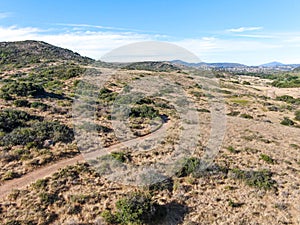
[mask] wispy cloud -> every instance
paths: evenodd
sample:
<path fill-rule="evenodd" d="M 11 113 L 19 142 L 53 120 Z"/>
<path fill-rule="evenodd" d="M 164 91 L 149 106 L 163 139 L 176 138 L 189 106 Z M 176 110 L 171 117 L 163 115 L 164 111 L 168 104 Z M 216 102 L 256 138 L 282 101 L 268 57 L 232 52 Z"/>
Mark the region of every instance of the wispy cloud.
<path fill-rule="evenodd" d="M 275 38 L 277 37 L 275 35 L 261 34 L 237 34 L 234 36 L 239 37 L 254 38 L 268 39 Z"/>
<path fill-rule="evenodd" d="M 3 19 L 11 16 L 11 13 L 9 12 L 0 12 L 0 19 Z"/>
<path fill-rule="evenodd" d="M 135 32 L 152 33 L 155 31 L 148 31 L 136 29 L 129 28 L 113 27 L 109 26 L 105 26 L 89 24 L 82 24 L 64 23 L 56 23 L 52 25 L 55 25 L 65 27 L 71 27 L 75 29 L 79 30 L 78 28 L 86 29 L 95 28 L 101 30 L 117 31 L 121 31 L 126 32 L 124 31 Z"/>
<path fill-rule="evenodd" d="M 82 24 L 85 29 L 74 30 L 73 27 L 62 27 L 59 29 L 55 27 L 45 31 L 35 27 L 20 27 L 14 26 L 6 27 L 0 26 L 0 41 L 40 40 L 51 44 L 70 49 L 79 53 L 82 55 L 91 57 L 99 60 L 103 55 L 118 47 L 136 42 L 147 41 L 152 41 L 163 40 L 180 46 L 194 53 L 203 61 L 213 62 L 220 61 L 229 61 L 245 63 L 251 65 L 269 61 L 279 60 L 285 63 L 300 63 L 300 32 L 266 33 L 262 32 L 249 34 L 240 32 L 230 33 L 214 34 L 214 36 L 208 36 L 197 38 L 182 39 L 175 41 L 169 41 L 174 39 L 160 34 L 152 33 L 136 32 L 124 30 L 116 30 L 104 29 L 100 25 L 101 29 L 91 29 L 89 25 Z"/>
<path fill-rule="evenodd" d="M 47 42 L 61 47 L 68 48 L 81 54 L 87 56 L 98 59 L 103 55 L 113 49 L 127 44 L 143 41 L 147 41 L 157 39 L 159 39 L 159 35 L 151 35 L 134 32 L 129 32 L 93 31 L 66 31 L 64 30 L 59 32 L 51 33 L 45 31 L 37 28 L 29 27 L 21 27 L 12 26 L 8 27 L 0 27 L 0 41 L 10 41 L 33 40 L 39 40 Z"/>
<path fill-rule="evenodd" d="M 241 27 L 237 28 L 234 28 L 226 30 L 229 32 L 239 33 L 249 31 L 254 31 L 261 30 L 264 28 L 262 27 Z"/>

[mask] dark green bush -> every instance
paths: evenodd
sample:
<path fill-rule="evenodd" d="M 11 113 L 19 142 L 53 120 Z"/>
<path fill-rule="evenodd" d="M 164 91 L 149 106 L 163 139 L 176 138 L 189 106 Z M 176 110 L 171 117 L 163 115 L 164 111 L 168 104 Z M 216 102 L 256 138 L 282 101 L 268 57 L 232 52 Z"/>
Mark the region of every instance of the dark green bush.
<path fill-rule="evenodd" d="M 58 195 L 53 193 L 51 193 L 43 192 L 39 194 L 39 197 L 42 204 L 49 205 L 53 204 L 54 202 L 58 200 Z"/>
<path fill-rule="evenodd" d="M 243 81 L 243 83 L 241 84 L 246 85 L 251 85 L 251 83 L 247 81 Z"/>
<path fill-rule="evenodd" d="M 37 108 L 43 111 L 46 111 L 48 109 L 48 105 L 41 102 L 32 102 L 30 105 L 31 108 Z"/>
<path fill-rule="evenodd" d="M 295 98 L 291 96 L 287 95 L 282 95 L 284 96 L 278 96 L 277 95 L 276 100 L 286 102 L 286 103 L 299 105 L 300 103 L 300 98 Z"/>
<path fill-rule="evenodd" d="M 0 145 L 3 146 L 28 145 L 26 144 L 33 143 L 37 147 L 42 147 L 45 140 L 51 140 L 54 142 L 62 142 L 67 143 L 73 140 L 74 137 L 73 130 L 67 126 L 58 122 L 51 122 L 45 121 L 43 122 L 37 122 L 33 123 L 31 127 L 23 127 L 14 129 L 13 131 L 1 137 L 0 138 Z"/>
<path fill-rule="evenodd" d="M 42 95 L 46 92 L 45 91 L 42 86 L 34 84 L 35 83 L 29 82 L 19 82 L 15 81 L 4 85 L 1 89 L 2 92 L 10 95 L 25 96 L 33 96 Z"/>
<path fill-rule="evenodd" d="M 108 223 L 115 224 L 129 225 L 132 224 L 137 225 L 153 223 L 154 221 L 158 219 L 157 214 L 157 206 L 151 201 L 151 196 L 144 193 L 139 192 L 137 193 L 132 193 L 128 196 L 121 199 L 117 201 L 116 206 L 117 210 L 115 214 L 110 213 L 109 211 L 103 211 L 102 216 Z"/>
<path fill-rule="evenodd" d="M 14 105 L 17 107 L 28 107 L 29 105 L 29 104 L 28 100 L 20 99 L 18 99 L 14 101 Z"/>
<path fill-rule="evenodd" d="M 280 124 L 287 126 L 292 126 L 296 123 L 287 117 L 284 117 L 284 118 L 281 122 Z"/>
<path fill-rule="evenodd" d="M 244 113 L 240 115 L 240 117 L 248 119 L 253 119 L 253 116 L 252 116 L 248 114 L 244 114 Z"/>
<path fill-rule="evenodd" d="M 276 183 L 273 179 L 272 181 L 272 174 L 271 172 L 266 170 L 254 171 L 245 171 L 237 169 L 233 169 L 232 171 L 234 175 L 235 178 L 243 180 L 247 185 L 258 188 L 268 190 L 274 188 Z"/>
<path fill-rule="evenodd" d="M 132 108 L 130 113 L 129 114 L 130 117 L 135 117 L 148 118 L 152 119 L 159 116 L 159 112 L 151 106 L 143 105 L 140 106 Z"/>
<path fill-rule="evenodd" d="M 25 126 L 27 121 L 38 118 L 23 111 L 16 110 L 10 109 L 6 109 L 0 112 L 0 131 L 7 132 L 9 132 L 18 127 L 20 127 Z"/>
<path fill-rule="evenodd" d="M 99 99 L 106 102 L 110 102 L 115 100 L 118 94 L 117 93 L 112 91 L 112 90 L 105 88 L 104 88 L 100 90 L 99 95 Z"/>
<path fill-rule="evenodd" d="M 295 120 L 300 121 L 300 110 L 297 110 L 295 113 Z"/>
<path fill-rule="evenodd" d="M 113 158 L 120 162 L 125 162 L 128 157 L 124 152 L 112 152 L 111 155 Z"/>
<path fill-rule="evenodd" d="M 201 160 L 197 158 L 193 157 L 189 158 L 187 158 L 183 160 L 182 166 L 179 171 L 176 172 L 176 176 L 179 177 L 184 177 L 189 175 L 197 171 L 199 168 L 201 164 Z"/>
<path fill-rule="evenodd" d="M 7 101 L 15 99 L 12 97 L 12 96 L 5 92 L 2 92 L 1 90 L 0 94 L 0 98 Z"/>

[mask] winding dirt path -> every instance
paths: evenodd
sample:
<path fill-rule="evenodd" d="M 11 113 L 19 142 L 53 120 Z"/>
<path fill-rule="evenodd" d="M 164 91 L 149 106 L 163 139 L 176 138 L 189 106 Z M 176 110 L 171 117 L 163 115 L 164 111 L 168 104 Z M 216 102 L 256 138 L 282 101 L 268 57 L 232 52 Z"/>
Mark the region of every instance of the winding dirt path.
<path fill-rule="evenodd" d="M 73 165 L 80 162 L 84 162 L 88 159 L 92 159 L 100 156 L 117 150 L 123 147 L 127 147 L 136 145 L 140 142 L 146 140 L 156 139 L 164 134 L 171 123 L 167 121 L 166 123 L 163 123 L 161 127 L 157 130 L 147 135 L 126 141 L 125 142 L 116 144 L 104 149 L 99 149 L 101 150 L 78 155 L 72 158 L 63 159 L 58 161 L 53 164 L 42 167 L 23 176 L 15 179 L 4 182 L 0 187 L 0 199 L 5 198 L 12 190 L 16 189 L 20 189 L 25 187 L 36 181 L 36 180 L 44 178 L 51 175 L 56 172 L 56 171 L 69 165 Z"/>

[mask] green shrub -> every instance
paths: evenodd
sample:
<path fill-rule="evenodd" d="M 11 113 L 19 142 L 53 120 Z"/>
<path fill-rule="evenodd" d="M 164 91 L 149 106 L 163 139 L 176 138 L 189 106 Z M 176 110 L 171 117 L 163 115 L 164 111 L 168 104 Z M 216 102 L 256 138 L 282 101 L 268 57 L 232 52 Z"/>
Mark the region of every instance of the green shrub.
<path fill-rule="evenodd" d="M 110 102 L 115 100 L 118 94 L 115 92 L 111 91 L 111 90 L 106 88 L 102 88 L 99 93 L 99 99 L 105 102 Z"/>
<path fill-rule="evenodd" d="M 274 160 L 269 156 L 265 154 L 261 154 L 260 156 L 260 160 L 261 159 L 266 162 L 270 164 L 274 164 Z"/>
<path fill-rule="evenodd" d="M 73 130 L 67 126 L 58 122 L 52 122 L 45 121 L 41 122 L 37 122 L 33 123 L 31 127 L 22 127 L 14 129 L 13 131 L 1 137 L 0 138 L 0 146 L 4 146 L 27 145 L 28 144 L 34 143 L 34 146 L 38 147 L 42 147 L 45 140 L 51 139 L 54 142 L 62 142 L 67 143 L 73 140 L 74 138 Z"/>
<path fill-rule="evenodd" d="M 1 90 L 0 94 L 0 98 L 7 101 L 15 99 L 11 96 L 11 95 L 5 92 L 2 92 Z"/>
<path fill-rule="evenodd" d="M 48 109 L 48 105 L 41 102 L 32 102 L 30 105 L 31 108 L 37 108 L 43 111 L 46 111 Z"/>
<path fill-rule="evenodd" d="M 247 81 L 243 81 L 243 83 L 241 84 L 246 85 L 251 85 L 251 83 Z"/>
<path fill-rule="evenodd" d="M 110 212 L 109 210 L 106 210 L 102 212 L 101 215 L 105 221 L 109 224 L 115 224 L 117 223 L 117 219 L 115 215 Z"/>
<path fill-rule="evenodd" d="M 295 98 L 291 96 L 287 95 L 282 95 L 284 96 L 278 96 L 277 95 L 276 100 L 286 102 L 286 103 L 299 105 L 300 103 L 300 98 Z"/>
<path fill-rule="evenodd" d="M 125 162 L 127 158 L 127 155 L 123 152 L 112 152 L 111 155 L 113 158 L 120 162 Z"/>
<path fill-rule="evenodd" d="M 201 164 L 201 160 L 197 158 L 193 157 L 191 157 L 183 160 L 182 166 L 179 171 L 176 172 L 176 176 L 179 177 L 184 177 L 189 175 L 197 171 L 197 170 Z"/>
<path fill-rule="evenodd" d="M 29 82 L 17 82 L 15 81 L 4 85 L 1 89 L 1 91 L 10 95 L 25 96 L 33 96 L 42 95 L 46 92 L 45 91 L 42 86 L 34 84 L 35 83 Z"/>
<path fill-rule="evenodd" d="M 271 172 L 266 170 L 254 171 L 244 171 L 237 169 L 233 169 L 232 171 L 234 175 L 234 179 L 235 178 L 242 180 L 248 185 L 252 187 L 256 187 L 256 188 L 268 190 L 274 188 L 276 183 L 271 177 L 272 177 L 272 173 Z"/>
<path fill-rule="evenodd" d="M 23 111 L 16 110 L 10 109 L 6 109 L 0 112 L 0 131 L 7 132 L 9 132 L 18 127 L 20 127 L 25 126 L 27 121 L 34 119 L 37 119 L 37 117 L 31 115 Z"/>
<path fill-rule="evenodd" d="M 239 153 L 240 151 L 235 149 L 233 146 L 229 146 L 227 149 L 229 152 L 234 153 Z"/>
<path fill-rule="evenodd" d="M 297 110 L 295 113 L 295 120 L 300 121 L 300 110 Z"/>
<path fill-rule="evenodd" d="M 14 101 L 13 104 L 17 107 L 28 107 L 29 105 L 29 104 L 28 100 L 18 99 Z"/>
<path fill-rule="evenodd" d="M 130 117 L 135 117 L 148 118 L 152 119 L 159 116 L 159 112 L 151 106 L 143 105 L 140 106 L 132 108 L 130 113 L 129 114 Z"/>
<path fill-rule="evenodd" d="M 8 180 L 20 177 L 20 176 L 17 172 L 13 171 L 8 171 L 3 175 L 2 180 Z"/>
<path fill-rule="evenodd" d="M 244 114 L 244 113 L 240 115 L 240 117 L 248 119 L 253 119 L 253 116 L 252 116 L 248 114 Z"/>
<path fill-rule="evenodd" d="M 280 124 L 287 126 L 292 126 L 296 123 L 287 117 L 284 117 L 284 118 L 281 122 Z"/>
<path fill-rule="evenodd" d="M 237 116 L 241 113 L 238 111 L 232 111 L 226 115 L 230 116 Z"/>
<path fill-rule="evenodd" d="M 128 196 L 121 199 L 116 202 L 116 208 L 117 210 L 115 214 L 113 214 L 107 211 L 103 211 L 102 215 L 107 222 L 116 224 L 129 225 L 135 225 L 148 224 L 156 220 L 157 220 L 157 210 L 156 206 L 152 201 L 150 195 L 140 192 L 132 193 Z"/>
<path fill-rule="evenodd" d="M 39 197 L 42 204 L 49 205 L 53 204 L 54 202 L 58 200 L 58 195 L 53 193 L 51 193 L 43 192 L 39 194 Z"/>

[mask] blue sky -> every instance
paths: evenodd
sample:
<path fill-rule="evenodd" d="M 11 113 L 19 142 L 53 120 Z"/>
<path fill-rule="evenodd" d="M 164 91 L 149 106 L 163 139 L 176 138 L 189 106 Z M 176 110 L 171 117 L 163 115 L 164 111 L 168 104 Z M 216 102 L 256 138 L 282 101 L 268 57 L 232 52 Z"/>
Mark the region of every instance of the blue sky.
<path fill-rule="evenodd" d="M 300 0 L 253 0 L 249 1 L 237 0 L 184 0 L 167 0 L 135 1 L 131 0 L 125 1 L 118 0 L 103 1 L 91 0 L 83 1 L 75 0 L 71 1 L 67 0 L 62 1 L 12 0 L 8 1 L 0 0 L 0 41 L 10 41 L 31 39 L 42 40 L 62 47 L 69 48 L 82 54 L 95 58 L 99 58 L 104 54 L 115 48 L 123 45 L 140 41 L 166 41 L 183 47 L 196 54 L 202 61 L 213 62 L 222 62 L 226 61 L 243 63 L 253 65 L 277 60 L 285 63 L 300 63 Z"/>

